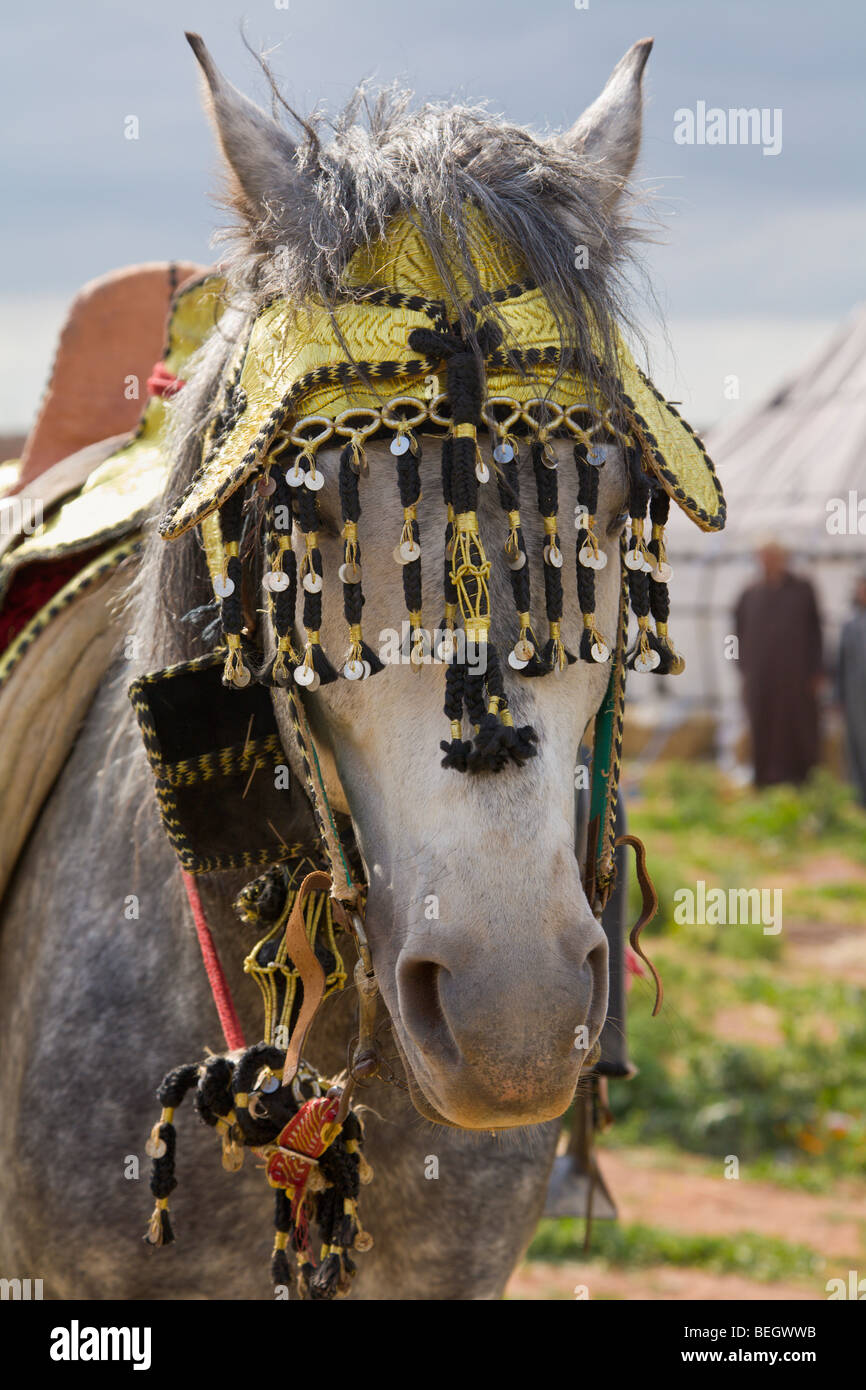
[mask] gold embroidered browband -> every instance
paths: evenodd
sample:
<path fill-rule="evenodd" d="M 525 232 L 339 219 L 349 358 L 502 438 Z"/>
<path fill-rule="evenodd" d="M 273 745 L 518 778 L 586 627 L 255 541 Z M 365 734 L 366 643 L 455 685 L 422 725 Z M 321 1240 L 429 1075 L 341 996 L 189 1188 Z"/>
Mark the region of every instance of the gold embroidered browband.
<path fill-rule="evenodd" d="M 397 220 L 382 243 L 355 255 L 345 273 L 343 298 L 332 308 L 274 300 L 257 315 L 226 374 L 221 410 L 206 442 L 202 466 L 160 525 L 169 540 L 200 524 L 226 642 L 225 680 L 241 688 L 252 680 L 311 689 L 338 678 L 365 679 L 383 668 L 362 630 L 361 482 L 368 470 L 364 447 L 371 436 L 390 432 L 404 522 L 393 554 L 402 571 L 414 664 L 430 661 L 430 638 L 422 619 L 420 501 L 422 434 L 441 435 L 441 475 L 446 512 L 444 611 L 437 656 L 447 664 L 445 709 L 451 732 L 443 763 L 461 770 L 497 769 L 533 756 L 534 731 L 513 726 L 491 628 L 491 566 L 479 525 L 479 491 L 493 481 L 509 532 L 503 549 L 518 619 L 508 665 L 525 676 L 542 676 L 580 659 L 604 665 L 622 647 L 617 634 L 603 634 L 595 614 L 595 574 L 608 563 L 595 528 L 600 472 L 609 443 L 622 447 L 628 468 L 630 530 L 623 554 L 630 605 L 637 619 L 637 637 L 626 661 L 632 669 L 674 674 L 684 666 L 668 638 L 668 564 L 663 533 L 672 498 L 702 530 L 720 529 L 726 516 L 721 487 L 699 439 L 638 368 L 623 341 L 618 338 L 616 399 L 607 400 L 562 367 L 558 326 L 541 289 L 528 282 L 519 257 L 500 245 L 477 213 L 472 212 L 473 255 L 483 294 L 456 280 L 463 301 L 449 300 L 426 245 L 409 217 Z M 340 571 L 348 639 L 338 670 L 323 651 L 320 636 L 324 579 L 317 494 L 325 482 L 316 454 L 329 442 L 341 445 L 339 485 L 344 553 Z M 266 501 L 267 546 L 264 582 L 275 642 L 273 657 L 263 666 L 245 631 L 241 597 L 244 486 L 253 478 Z M 553 438 L 571 438 L 578 481 L 576 589 L 583 622 L 578 653 L 568 652 L 562 637 L 564 554 L 559 525 L 558 461 Z M 536 633 L 520 500 L 520 453 L 528 459 L 544 530 L 543 565 L 546 636 Z M 483 366 L 459 327 L 470 316 Z M 302 597 L 303 649 L 295 647 L 296 604 Z M 487 427 L 492 457 L 483 457 L 477 433 Z M 463 739 L 464 713 L 474 729 L 474 743 Z"/>

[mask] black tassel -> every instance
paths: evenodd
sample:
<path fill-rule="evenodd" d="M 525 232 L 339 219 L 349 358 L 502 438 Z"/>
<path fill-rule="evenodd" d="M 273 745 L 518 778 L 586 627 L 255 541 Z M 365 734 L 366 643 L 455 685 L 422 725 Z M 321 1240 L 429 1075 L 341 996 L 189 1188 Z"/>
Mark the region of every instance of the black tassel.
<path fill-rule="evenodd" d="M 311 1300 L 316 1301 L 332 1300 L 336 1296 L 342 1271 L 340 1258 L 338 1254 L 332 1252 L 328 1254 L 310 1277 L 309 1282 L 309 1292 Z"/>

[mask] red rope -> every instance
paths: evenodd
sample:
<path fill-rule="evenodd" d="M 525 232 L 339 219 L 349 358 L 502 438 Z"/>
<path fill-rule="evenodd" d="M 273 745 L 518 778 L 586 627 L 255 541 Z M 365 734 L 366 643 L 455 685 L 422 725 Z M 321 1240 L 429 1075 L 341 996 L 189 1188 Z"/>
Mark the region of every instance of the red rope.
<path fill-rule="evenodd" d="M 228 1051 L 243 1049 L 246 1045 L 242 1028 L 234 1004 L 230 989 L 221 965 L 214 941 L 206 919 L 195 877 L 182 869 L 182 878 L 192 912 L 203 961 L 215 1006 L 219 1017 Z"/>

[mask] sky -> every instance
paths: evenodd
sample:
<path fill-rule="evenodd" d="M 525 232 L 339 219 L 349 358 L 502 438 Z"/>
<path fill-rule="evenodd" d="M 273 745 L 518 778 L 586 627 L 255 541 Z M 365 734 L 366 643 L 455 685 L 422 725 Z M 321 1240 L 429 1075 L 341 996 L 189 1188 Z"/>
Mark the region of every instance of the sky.
<path fill-rule="evenodd" d="M 570 126 L 601 89 L 612 67 L 636 39 L 652 35 L 657 40 L 645 73 L 645 134 L 635 178 L 652 208 L 653 243 L 643 254 L 656 299 L 635 301 L 650 343 L 652 374 L 700 428 L 746 408 L 802 362 L 841 318 L 866 297 L 863 248 L 866 240 L 864 48 L 866 17 L 856 0 L 727 0 L 712 5 L 679 0 L 439 0 L 435 6 L 394 0 L 130 0 L 44 0 L 6 12 L 0 70 L 0 161 L 3 211 L 0 268 L 0 433 L 27 428 L 44 386 L 66 304 L 83 282 L 126 263 L 164 259 L 211 260 L 210 239 L 221 218 L 211 196 L 219 181 L 215 143 L 202 110 L 197 68 L 182 31 L 199 30 L 221 69 L 246 93 L 268 105 L 262 75 L 240 39 L 241 23 L 252 46 L 266 49 L 289 102 L 297 109 L 342 104 L 359 78 L 403 81 L 424 98 L 487 100 L 493 109 L 536 131 Z M 687 110 L 697 118 L 702 109 L 747 107 L 766 112 L 765 144 L 678 143 Z M 139 139 L 124 138 L 127 117 L 137 117 Z"/>

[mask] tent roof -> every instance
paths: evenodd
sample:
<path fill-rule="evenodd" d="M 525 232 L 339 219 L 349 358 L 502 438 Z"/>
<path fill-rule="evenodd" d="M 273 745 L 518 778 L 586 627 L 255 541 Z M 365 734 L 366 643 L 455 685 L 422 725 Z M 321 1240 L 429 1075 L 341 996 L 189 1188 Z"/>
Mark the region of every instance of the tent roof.
<path fill-rule="evenodd" d="M 866 304 L 859 306 L 796 375 L 744 417 L 709 432 L 705 444 L 716 465 L 727 500 L 728 519 L 725 531 L 715 536 L 700 535 L 682 515 L 672 516 L 671 537 L 678 553 L 720 558 L 735 551 L 751 550 L 759 539 L 771 533 L 792 550 L 830 556 L 866 555 L 866 514 L 862 520 L 864 533 L 831 534 L 827 527 L 829 502 L 841 498 L 847 508 L 850 491 L 866 495 Z"/>

